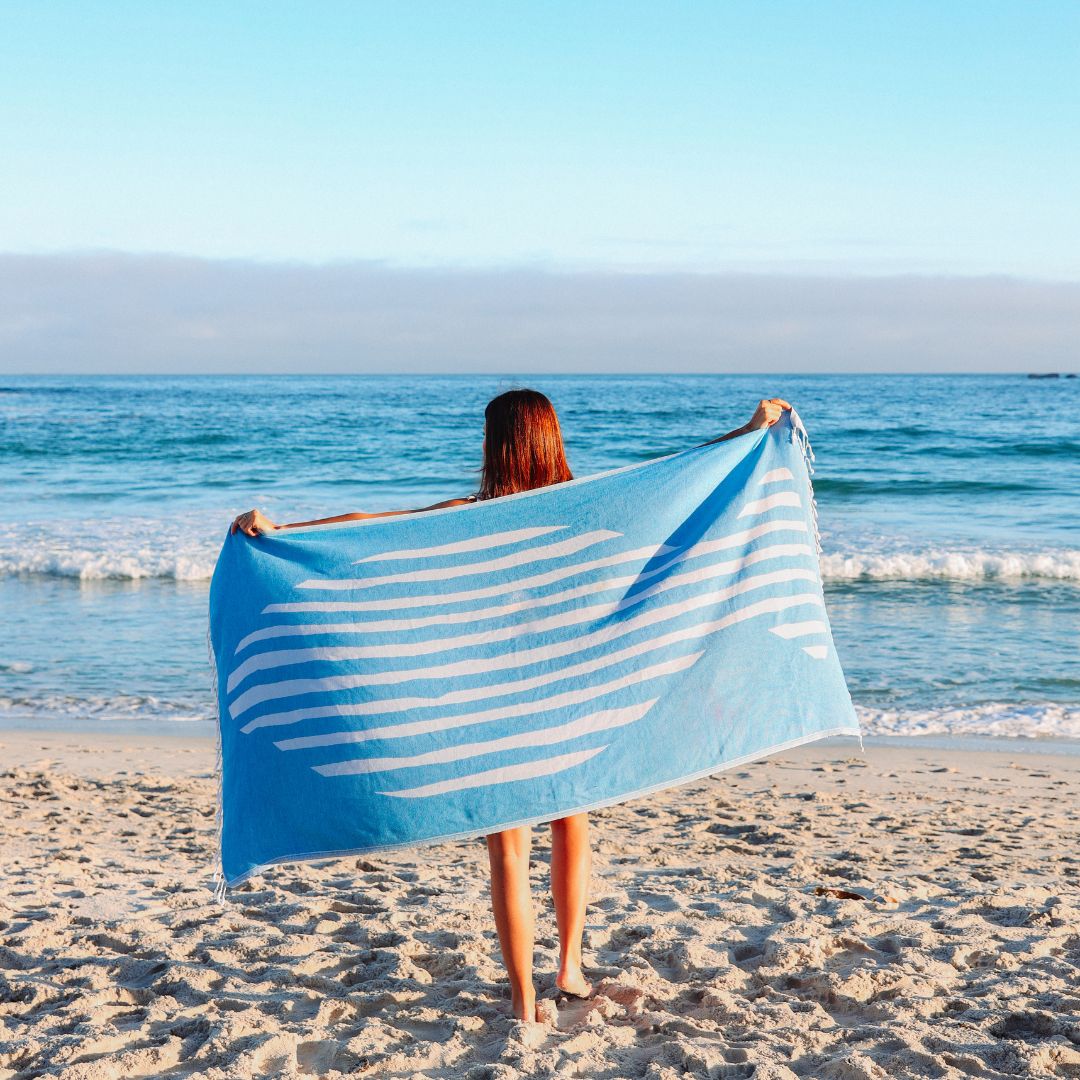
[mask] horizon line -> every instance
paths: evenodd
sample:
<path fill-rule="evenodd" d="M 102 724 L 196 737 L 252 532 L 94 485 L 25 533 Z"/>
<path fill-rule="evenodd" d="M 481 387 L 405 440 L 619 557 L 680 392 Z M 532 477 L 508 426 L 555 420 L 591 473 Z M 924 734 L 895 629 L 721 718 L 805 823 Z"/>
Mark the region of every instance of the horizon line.
<path fill-rule="evenodd" d="M 67 260 L 119 259 L 126 260 L 170 260 L 217 265 L 241 265 L 257 269 L 288 268 L 314 270 L 368 269 L 400 274 L 533 274 L 552 277 L 578 277 L 604 275 L 631 278 L 653 277 L 664 278 L 740 277 L 757 278 L 799 278 L 856 280 L 909 279 L 953 281 L 1018 282 L 1051 285 L 1080 285 L 1080 277 L 1024 273 L 1010 270 L 968 271 L 843 268 L 820 260 L 780 260 L 775 264 L 760 266 L 681 266 L 579 261 L 575 263 L 531 260 L 512 260 L 471 263 L 459 261 L 412 262 L 383 258 L 353 256 L 313 259 L 300 256 L 212 255 L 152 248 L 73 247 L 44 250 L 0 250 L 0 259 Z"/>
<path fill-rule="evenodd" d="M 484 371 L 467 372 L 415 371 L 406 372 L 374 371 L 343 372 L 339 371 L 312 372 L 252 371 L 185 372 L 178 371 L 132 372 L 115 371 L 71 372 L 58 371 L 38 373 L 29 371 L 0 373 L 0 383 L 6 379 L 92 379 L 97 378 L 198 379 L 253 378 L 294 379 L 338 378 L 344 379 L 379 378 L 502 379 L 536 378 L 566 380 L 580 378 L 617 378 L 628 379 L 762 377 L 782 379 L 795 378 L 985 378 L 1047 380 L 1080 378 L 1080 364 L 1075 371 L 1065 369 L 1041 371 L 1014 370 L 900 371 L 873 371 L 859 372 L 839 370 L 795 371 L 734 370 L 728 371 L 631 371 L 623 373 L 603 370 L 572 372 L 558 371 L 506 372 Z"/>

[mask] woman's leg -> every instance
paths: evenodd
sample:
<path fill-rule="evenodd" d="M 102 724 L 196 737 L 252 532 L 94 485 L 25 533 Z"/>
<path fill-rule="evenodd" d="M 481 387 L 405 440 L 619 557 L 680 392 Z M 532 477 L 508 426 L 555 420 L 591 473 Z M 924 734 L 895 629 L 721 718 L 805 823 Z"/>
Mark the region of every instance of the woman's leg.
<path fill-rule="evenodd" d="M 581 945 L 591 867 L 591 857 L 587 812 L 552 821 L 551 887 L 560 941 L 560 963 L 556 983 L 559 988 L 575 994 L 587 994 L 591 988 L 581 971 Z"/>
<path fill-rule="evenodd" d="M 502 955 L 511 986 L 513 1015 L 518 1019 L 536 1021 L 535 992 L 532 979 L 534 940 L 534 919 L 529 877 L 529 860 L 531 844 L 531 828 L 526 826 L 507 830 L 487 836 L 487 842 L 491 875 L 491 889 L 492 903 Z"/>

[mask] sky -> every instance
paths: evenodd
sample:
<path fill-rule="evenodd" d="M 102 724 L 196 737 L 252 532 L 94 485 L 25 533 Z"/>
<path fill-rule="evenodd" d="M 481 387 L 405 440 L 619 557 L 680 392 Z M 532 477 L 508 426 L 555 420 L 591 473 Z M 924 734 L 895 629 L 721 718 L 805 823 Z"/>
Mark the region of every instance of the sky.
<path fill-rule="evenodd" d="M 341 307 L 322 311 L 323 364 L 380 365 L 380 352 L 419 370 L 470 362 L 437 336 L 452 311 L 424 315 L 434 281 L 448 283 L 436 296 L 471 321 L 477 346 L 501 342 L 508 371 L 546 356 L 568 363 L 577 330 L 592 343 L 583 362 L 607 371 L 631 363 L 626 340 L 648 341 L 652 358 L 635 349 L 632 363 L 660 370 L 680 356 L 707 369 L 756 362 L 824 370 L 849 348 L 829 334 L 860 336 L 842 313 L 872 302 L 880 340 L 863 359 L 874 369 L 1073 367 L 1080 260 L 1080 5 L 1073 0 L 876 0 L 872 2 L 513 2 L 137 3 L 53 0 L 0 5 L 0 255 L 5 273 L 31 256 L 37 291 L 0 308 L 0 370 L 160 370 L 164 364 L 208 366 L 212 357 L 177 344 L 169 361 L 129 348 L 100 302 L 100 269 L 145 276 L 165 337 L 198 305 L 218 370 L 287 369 L 299 342 L 287 319 L 255 357 L 245 343 L 261 332 L 218 304 L 207 314 L 204 284 L 225 275 L 244 294 L 262 282 L 303 279 L 305 295 L 334 280 Z M 825 279 L 838 300 L 828 328 L 803 337 L 789 332 L 786 348 L 708 352 L 719 335 L 750 342 L 784 295 L 814 296 Z M 965 346 L 964 325 L 981 312 L 999 322 L 1003 278 L 1036 292 L 1045 320 L 1022 319 L 983 362 Z M 354 314 L 387 289 L 422 323 L 388 341 Z M 582 295 L 616 295 L 637 332 L 587 319 L 564 286 L 570 281 Z M 674 328 L 664 310 L 674 282 L 699 280 L 709 308 Z M 530 329 L 507 344 L 505 325 L 524 309 Z M 297 324 L 310 324 L 291 297 L 271 290 Z M 897 355 L 896 340 L 923 341 L 922 355 Z M 926 312 L 923 335 L 909 326 Z M 530 287 L 545 294 L 530 309 Z M 127 313 L 142 328 L 147 311 Z"/>

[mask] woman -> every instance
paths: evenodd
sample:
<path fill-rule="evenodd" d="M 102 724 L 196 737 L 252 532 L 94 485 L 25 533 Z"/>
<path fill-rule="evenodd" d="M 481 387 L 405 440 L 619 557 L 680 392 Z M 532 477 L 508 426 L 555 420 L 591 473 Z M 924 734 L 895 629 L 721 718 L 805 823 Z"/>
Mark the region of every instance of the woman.
<path fill-rule="evenodd" d="M 547 486 L 571 479 L 556 413 L 547 397 L 531 389 L 511 390 L 493 399 L 486 407 L 480 488 L 476 494 L 414 510 L 350 514 L 278 526 L 256 510 L 237 516 L 230 529 L 250 536 L 295 527 L 365 519 L 444 508 Z M 520 1020 L 536 1020 L 535 995 L 532 977 L 534 929 L 529 877 L 531 830 L 528 826 L 504 830 L 487 837 L 493 910 L 502 954 L 511 985 L 513 1015 Z M 587 997 L 593 989 L 581 970 L 581 947 L 591 863 L 587 813 L 580 813 L 552 821 L 551 887 L 560 942 L 560 963 L 555 982 L 557 989 L 570 996 Z M 712 441 L 722 441 L 775 423 L 789 404 L 779 399 L 761 400 L 749 423 Z"/>

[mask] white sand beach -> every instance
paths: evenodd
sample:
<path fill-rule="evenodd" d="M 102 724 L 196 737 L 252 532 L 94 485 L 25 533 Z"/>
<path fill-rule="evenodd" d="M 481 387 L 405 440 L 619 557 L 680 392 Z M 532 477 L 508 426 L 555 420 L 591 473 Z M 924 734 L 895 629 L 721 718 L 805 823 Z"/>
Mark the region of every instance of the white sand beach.
<path fill-rule="evenodd" d="M 539 908 L 537 959 L 544 1025 L 511 1022 L 488 902 L 482 839 L 407 852 L 280 868 L 233 891 L 223 907 L 210 896 L 216 794 L 211 743 L 195 739 L 0 733 L 3 766 L 0 889 L 0 1078 L 279 1077 L 647 1078 L 714 1077 L 763 1079 L 1080 1077 L 1080 757 L 997 752 L 818 745 L 593 814 L 596 857 L 585 938 L 586 970 L 597 990 L 587 1003 L 554 1000 L 555 926 L 546 895 L 548 830 L 537 828 L 533 874 Z"/>

